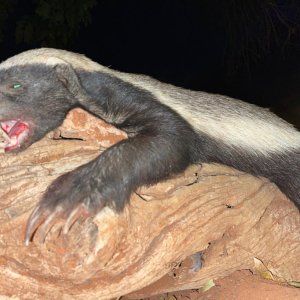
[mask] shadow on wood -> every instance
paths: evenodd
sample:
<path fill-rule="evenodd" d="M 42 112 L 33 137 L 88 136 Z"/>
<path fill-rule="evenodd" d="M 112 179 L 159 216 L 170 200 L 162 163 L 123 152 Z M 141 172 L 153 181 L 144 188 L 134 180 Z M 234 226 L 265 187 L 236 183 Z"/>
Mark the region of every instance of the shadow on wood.
<path fill-rule="evenodd" d="M 107 147 L 119 140 L 125 138 L 124 134 L 80 110 L 74 110 L 61 128 L 20 154 L 1 154 L 1 195 L 0 294 L 9 297 L 19 297 L 23 299 L 110 299 L 131 293 L 130 298 L 140 298 L 169 291 L 199 288 L 212 279 L 222 278 L 236 270 L 248 269 L 255 270 L 259 261 L 273 280 L 295 283 L 300 281 L 300 219 L 298 209 L 267 179 L 259 178 L 222 166 L 214 165 L 193 166 L 177 177 L 149 188 L 141 188 L 132 196 L 130 204 L 120 216 L 106 207 L 97 217 L 76 222 L 67 236 L 60 233 L 59 223 L 52 229 L 44 244 L 40 244 L 35 240 L 27 247 L 23 244 L 25 227 L 28 216 L 47 187 L 56 177 L 98 156 L 101 147 Z M 199 271 L 195 269 L 193 255 L 200 252 L 204 263 Z"/>

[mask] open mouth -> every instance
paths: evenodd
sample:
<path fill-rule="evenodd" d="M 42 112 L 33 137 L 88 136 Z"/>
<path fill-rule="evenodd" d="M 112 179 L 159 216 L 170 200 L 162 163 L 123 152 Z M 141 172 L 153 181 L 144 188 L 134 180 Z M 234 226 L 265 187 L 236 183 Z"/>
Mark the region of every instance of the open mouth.
<path fill-rule="evenodd" d="M 25 139 L 28 137 L 29 133 L 29 127 L 28 123 L 25 122 L 20 120 L 6 120 L 8 121 L 4 121 L 0 122 L 0 125 L 2 130 L 1 147 L 6 151 L 10 151 L 12 150 L 20 147 Z"/>

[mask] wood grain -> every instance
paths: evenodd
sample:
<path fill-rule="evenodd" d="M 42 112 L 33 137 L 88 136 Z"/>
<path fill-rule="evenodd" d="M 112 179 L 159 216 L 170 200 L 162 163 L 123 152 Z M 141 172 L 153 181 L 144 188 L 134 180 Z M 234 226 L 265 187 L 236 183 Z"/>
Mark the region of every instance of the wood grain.
<path fill-rule="evenodd" d="M 39 244 L 36 239 L 27 247 L 23 244 L 25 227 L 28 216 L 49 184 L 58 176 L 87 162 L 99 155 L 101 149 L 127 136 L 123 133 L 80 110 L 74 110 L 61 128 L 20 154 L 1 154 L 0 217 L 0 295 L 10 298 L 31 299 L 109 299 L 129 294 L 129 298 L 140 298 L 160 293 L 201 287 L 209 280 L 225 277 L 236 270 L 249 269 L 255 271 L 254 258 L 258 259 L 272 275 L 273 280 L 289 282 L 300 282 L 300 219 L 298 210 L 274 185 L 264 178 L 257 178 L 230 168 L 218 165 L 195 165 L 179 176 L 151 187 L 141 188 L 132 196 L 131 202 L 119 216 L 107 207 L 93 219 L 81 220 L 74 225 L 68 235 L 60 234 L 59 224 L 53 227 L 44 244 Z M 193 254 L 201 252 L 204 260 L 202 268 L 198 271 L 193 271 Z"/>

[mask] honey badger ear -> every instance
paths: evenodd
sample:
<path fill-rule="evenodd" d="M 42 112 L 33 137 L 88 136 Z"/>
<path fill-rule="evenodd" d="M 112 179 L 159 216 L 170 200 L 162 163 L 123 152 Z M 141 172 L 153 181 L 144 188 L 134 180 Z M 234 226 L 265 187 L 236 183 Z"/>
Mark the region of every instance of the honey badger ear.
<path fill-rule="evenodd" d="M 69 92 L 75 96 L 80 94 L 81 90 L 82 90 L 80 82 L 76 73 L 71 65 L 65 61 L 59 58 L 53 57 L 52 57 L 48 59 L 47 64 L 52 66 L 55 71 L 58 78 L 62 83 L 68 90 Z"/>

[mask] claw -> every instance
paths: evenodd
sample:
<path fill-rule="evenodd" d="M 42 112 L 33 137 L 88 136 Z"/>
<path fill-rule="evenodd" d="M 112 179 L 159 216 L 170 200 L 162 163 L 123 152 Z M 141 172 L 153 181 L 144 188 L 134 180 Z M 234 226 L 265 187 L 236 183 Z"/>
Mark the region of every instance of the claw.
<path fill-rule="evenodd" d="M 24 242 L 26 246 L 28 246 L 32 236 L 35 231 L 38 227 L 43 221 L 43 220 L 42 216 L 45 214 L 41 214 L 42 209 L 40 205 L 38 205 L 33 211 L 29 218 L 29 220 L 27 224 L 25 235 L 25 240 Z"/>
<path fill-rule="evenodd" d="M 45 209 L 39 204 L 34 210 L 31 215 L 27 224 L 25 236 L 25 245 L 28 246 L 31 240 L 33 235 L 36 234 L 39 243 L 43 243 L 48 233 L 54 225 L 59 217 L 63 217 L 64 210 L 62 206 L 57 206 L 52 213 L 49 209 Z M 88 217 L 89 213 L 85 205 L 81 204 L 75 209 L 70 213 L 63 226 L 63 234 L 67 234 L 72 226 L 78 219 L 81 216 Z"/>
<path fill-rule="evenodd" d="M 39 240 L 44 239 L 47 234 L 52 227 L 53 227 L 55 218 L 56 218 L 62 213 L 63 209 L 62 207 L 57 207 L 51 214 L 48 209 L 44 211 L 41 205 L 38 205 L 34 210 L 29 218 L 29 220 L 27 224 L 25 235 L 25 240 L 24 242 L 26 246 L 28 246 L 34 234 L 38 227 L 42 224 L 39 235 Z"/>
<path fill-rule="evenodd" d="M 43 243 L 48 233 L 56 222 L 56 220 L 61 214 L 63 210 L 63 208 L 59 206 L 45 219 L 45 220 L 40 228 L 37 233 L 37 238 L 39 242 L 39 243 Z"/>
<path fill-rule="evenodd" d="M 80 216 L 88 216 L 89 214 L 86 208 L 85 209 L 85 205 L 82 204 L 77 207 L 77 208 L 72 211 L 67 219 L 63 228 L 63 234 L 67 234 L 72 226 L 77 220 Z"/>

